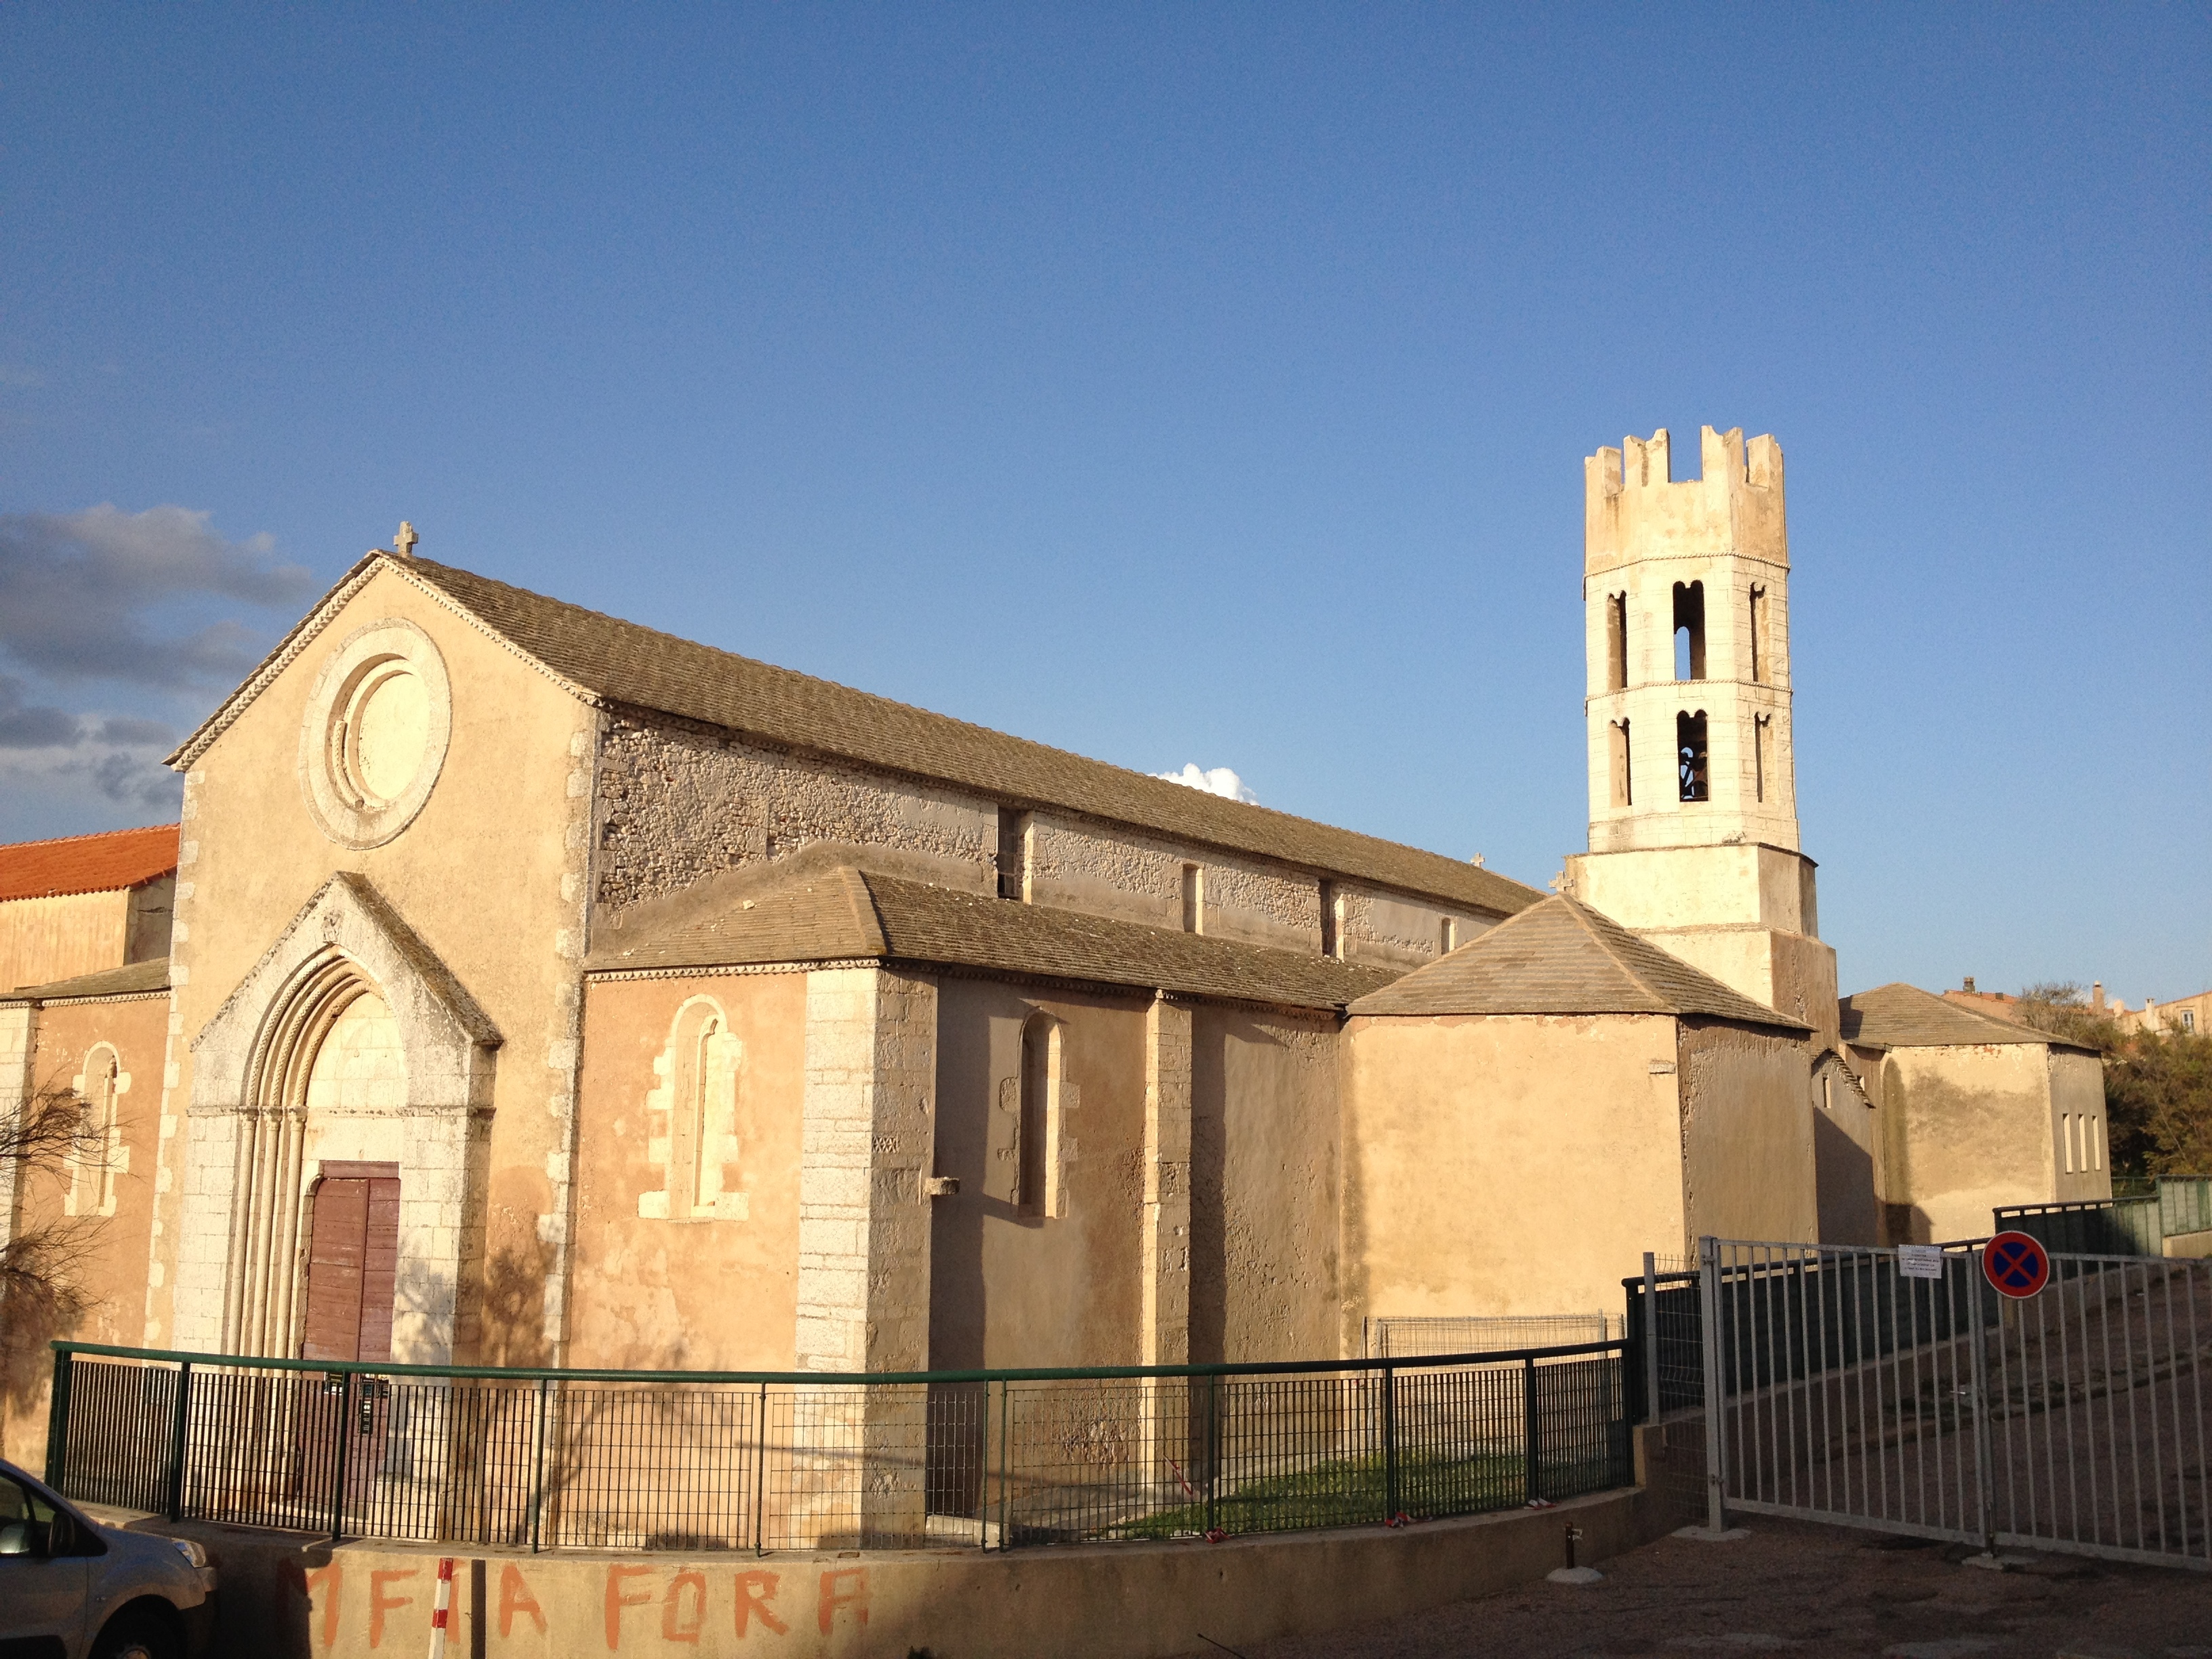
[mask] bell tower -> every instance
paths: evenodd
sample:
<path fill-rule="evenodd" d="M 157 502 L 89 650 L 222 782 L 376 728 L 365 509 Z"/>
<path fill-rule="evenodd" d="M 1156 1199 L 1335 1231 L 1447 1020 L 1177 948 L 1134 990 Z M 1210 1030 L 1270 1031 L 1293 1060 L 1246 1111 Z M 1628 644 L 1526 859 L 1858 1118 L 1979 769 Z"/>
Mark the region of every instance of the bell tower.
<path fill-rule="evenodd" d="M 1701 477 L 1673 481 L 1667 431 L 1586 458 L 1586 718 L 1589 793 L 1589 853 L 1569 858 L 1565 887 L 1581 899 L 1743 993 L 1812 1026 L 1832 1044 L 1837 1020 L 1834 952 L 1818 939 L 1814 863 L 1801 853 L 1795 797 L 1783 454 L 1773 438 L 1703 428 Z"/>

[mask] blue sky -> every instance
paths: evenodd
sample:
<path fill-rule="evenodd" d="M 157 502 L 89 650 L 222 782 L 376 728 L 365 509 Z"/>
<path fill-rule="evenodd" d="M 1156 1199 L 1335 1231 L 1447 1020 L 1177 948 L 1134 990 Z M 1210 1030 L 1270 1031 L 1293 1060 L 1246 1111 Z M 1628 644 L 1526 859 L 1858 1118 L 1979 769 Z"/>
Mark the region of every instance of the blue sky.
<path fill-rule="evenodd" d="M 0 837 L 69 833 L 161 817 L 171 796 L 153 763 L 328 580 L 409 517 L 427 554 L 675 631 L 1146 770 L 1231 766 L 1266 804 L 1466 856 L 1541 886 L 1582 842 L 1581 457 L 1663 424 L 1692 458 L 1700 422 L 1775 433 L 1788 453 L 1800 808 L 1844 985 L 2100 978 L 2134 1002 L 2212 985 L 2212 529 L 2209 529 L 2212 15 L 2200 8 L 746 8 L 142 9 L 17 5 L 0 21 Z"/>

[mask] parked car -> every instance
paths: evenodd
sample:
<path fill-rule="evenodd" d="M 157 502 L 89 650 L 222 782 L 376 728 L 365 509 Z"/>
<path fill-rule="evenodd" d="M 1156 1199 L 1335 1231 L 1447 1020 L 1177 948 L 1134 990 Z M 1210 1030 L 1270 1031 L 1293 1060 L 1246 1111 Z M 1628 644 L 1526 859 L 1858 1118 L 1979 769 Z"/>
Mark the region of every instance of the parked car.
<path fill-rule="evenodd" d="M 21 1468 L 0 1460 L 0 1653 L 45 1659 L 193 1659 L 204 1651 L 213 1633 L 217 1574 L 198 1544 L 155 1534 L 129 1531 L 98 1523 Z"/>

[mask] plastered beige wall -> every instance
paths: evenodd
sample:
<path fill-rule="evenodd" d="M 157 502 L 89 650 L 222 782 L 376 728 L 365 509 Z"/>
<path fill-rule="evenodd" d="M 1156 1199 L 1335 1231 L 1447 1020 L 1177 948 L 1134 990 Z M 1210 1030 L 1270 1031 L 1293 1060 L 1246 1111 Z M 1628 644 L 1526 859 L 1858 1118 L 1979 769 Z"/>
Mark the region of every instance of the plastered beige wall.
<path fill-rule="evenodd" d="M 1430 1019 L 1354 1018 L 1347 1026 L 1344 1215 L 1346 1319 L 1352 1334 L 1365 1316 L 1617 1313 L 1622 1278 L 1638 1269 L 1644 1250 L 1676 1251 L 1686 1235 L 1675 1021 L 1668 1016 L 1471 1016 Z"/>
<path fill-rule="evenodd" d="M 29 1069 L 31 1089 L 74 1091 L 102 1046 L 112 1048 L 120 1068 L 113 1132 L 102 1155 L 106 1164 L 33 1173 L 15 1183 L 9 1233 L 21 1237 L 57 1224 L 68 1231 L 67 1267 L 88 1304 L 82 1316 L 65 1327 L 7 1333 L 18 1368 L 0 1378 L 0 1455 L 35 1468 L 43 1458 L 52 1358 L 44 1344 L 55 1337 L 126 1346 L 136 1345 L 143 1328 L 149 1239 L 155 1195 L 160 1087 L 167 1033 L 167 997 L 46 1006 L 38 1011 Z"/>
<path fill-rule="evenodd" d="M 132 896 L 125 890 L 105 892 L 25 898 L 0 902 L 0 988 L 36 985 L 122 965 L 126 962 Z"/>
<path fill-rule="evenodd" d="M 1823 1243 L 1876 1246 L 1883 1243 L 1883 1171 L 1877 1115 L 1849 1063 L 1830 1052 L 1815 1066 L 1811 1081 L 1812 1121 L 1818 1184 L 1818 1238 Z"/>
<path fill-rule="evenodd" d="M 1814 1242 L 1818 1237 L 1817 1178 L 1808 1085 L 1810 1053 L 1801 1040 L 1717 1022 L 1686 1018 L 1680 1022 L 1680 1055 L 1686 1249 L 1701 1237 L 1784 1242 Z"/>
<path fill-rule="evenodd" d="M 1893 1048 L 1884 1063 L 1884 1146 L 1892 1242 L 1939 1242 L 1988 1236 L 1996 1206 L 2052 1201 L 2056 1195 L 2053 1115 L 2046 1051 L 2039 1043 Z"/>
<path fill-rule="evenodd" d="M 1190 1359 L 1249 1362 L 1332 1355 L 1339 1339 L 1334 1310 L 1341 1291 L 1337 1228 L 1341 1111 L 1334 1019 L 1198 1004 L 1192 1012 Z"/>
<path fill-rule="evenodd" d="M 144 1334 L 155 1345 L 210 1346 L 219 1334 L 205 1309 L 220 1304 L 222 1284 L 194 1284 L 189 1329 L 173 1322 L 175 1267 L 186 1198 L 216 1173 L 192 1166 L 184 1119 L 193 1094 L 193 1038 L 334 871 L 357 871 L 379 891 L 491 1019 L 504 1040 L 496 1057 L 482 1272 L 494 1280 L 548 1273 L 565 1249 L 569 1148 L 586 888 L 587 817 L 598 718 L 514 651 L 380 564 L 194 763 L 187 776 L 173 951 L 175 1040 L 162 1110 L 179 1131 L 167 1137 L 174 1165 L 155 1223 L 156 1294 Z M 386 845 L 351 851 L 325 836 L 309 814 L 302 783 L 301 725 L 319 668 L 357 627 L 389 617 L 419 625 L 441 653 L 452 689 L 452 737 L 436 785 L 411 824 Z M 490 1317 L 537 1316 L 537 1329 L 483 1333 L 494 1350 L 550 1352 L 561 1311 L 551 1299 Z M 204 1203 L 195 1210 L 196 1225 L 221 1229 L 224 1219 Z M 474 1355 L 479 1333 L 461 1331 L 455 1356 Z"/>
<path fill-rule="evenodd" d="M 1055 988 L 946 975 L 939 979 L 935 1174 L 959 1180 L 959 1193 L 932 1200 L 929 1363 L 934 1369 L 1139 1364 L 1141 1342 L 1146 996 L 1085 995 Z M 1007 1149 L 1024 1023 L 1040 1014 L 1060 1028 L 1061 1119 L 1055 1149 L 1064 1198 L 1059 1214 L 1029 1213 L 1002 1196 L 1004 1180 L 993 1175 L 994 1153 Z"/>
<path fill-rule="evenodd" d="M 571 1363 L 580 1367 L 789 1370 L 794 1364 L 801 1101 L 804 1085 L 806 976 L 802 973 L 593 981 L 586 986 L 580 1091 Z M 743 1198 L 744 1212 L 677 1220 L 640 1213 L 667 1189 L 667 1110 L 654 1097 L 669 1086 L 672 1034 L 680 1010 L 708 999 L 741 1049 L 734 1085 L 736 1157 L 719 1161 L 723 1188 Z"/>
<path fill-rule="evenodd" d="M 2054 1049 L 2047 1050 L 2057 1196 L 2063 1202 L 2110 1198 L 2111 1184 L 2102 1062 L 2097 1056 Z M 2073 1169 L 2069 1170 L 2066 1150 L 2069 1133 L 2074 1145 Z"/>

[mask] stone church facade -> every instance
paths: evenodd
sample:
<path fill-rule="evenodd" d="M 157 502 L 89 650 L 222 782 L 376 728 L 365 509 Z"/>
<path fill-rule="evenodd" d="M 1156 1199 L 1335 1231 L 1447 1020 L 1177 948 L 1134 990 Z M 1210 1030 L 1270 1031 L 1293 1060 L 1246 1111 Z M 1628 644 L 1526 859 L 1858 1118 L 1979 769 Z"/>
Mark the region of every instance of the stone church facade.
<path fill-rule="evenodd" d="M 1874 1238 L 1886 1228 L 1877 1030 L 1846 1043 L 1796 821 L 1780 450 L 1707 430 L 1703 480 L 1671 481 L 1664 434 L 1589 462 L 1591 841 L 1552 896 L 1477 866 L 1147 777 L 592 613 L 401 550 L 366 555 L 186 744 L 169 952 L 0 995 L 0 1091 L 98 1091 L 128 1165 L 93 1258 L 96 1310 L 79 1334 L 151 1347 L 441 1363 L 842 1370 L 1297 1358 L 1356 1352 L 1370 1316 L 1608 1311 L 1644 1249 L 1680 1252 L 1697 1236 Z M 6 1225 L 83 1199 L 27 1180 L 0 1194 Z M 1687 689 L 1664 647 L 1688 632 Z"/>

